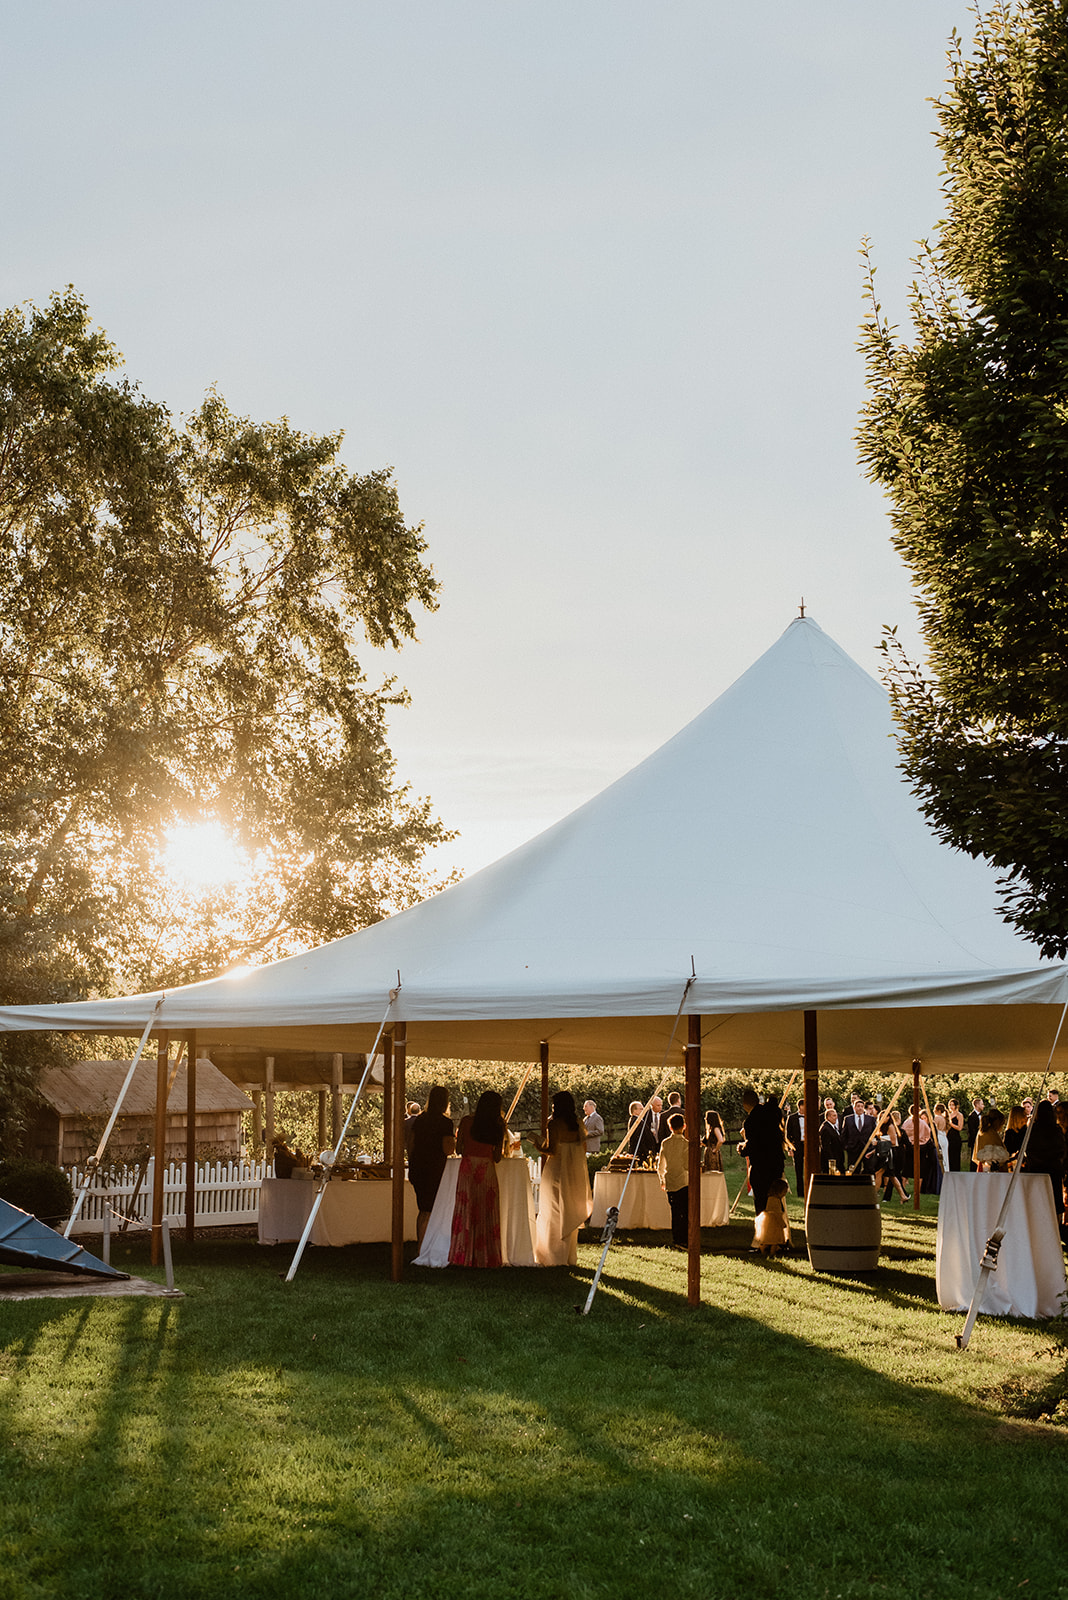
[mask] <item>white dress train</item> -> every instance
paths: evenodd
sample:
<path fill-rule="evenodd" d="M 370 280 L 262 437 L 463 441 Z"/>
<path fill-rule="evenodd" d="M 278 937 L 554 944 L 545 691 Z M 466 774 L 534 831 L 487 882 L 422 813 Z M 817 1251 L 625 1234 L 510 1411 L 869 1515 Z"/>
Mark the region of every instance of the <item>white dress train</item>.
<path fill-rule="evenodd" d="M 546 1160 L 541 1176 L 535 1247 L 535 1262 L 540 1266 L 577 1264 L 577 1232 L 590 1214 L 592 1202 L 584 1140 L 572 1142 L 561 1142 Z"/>

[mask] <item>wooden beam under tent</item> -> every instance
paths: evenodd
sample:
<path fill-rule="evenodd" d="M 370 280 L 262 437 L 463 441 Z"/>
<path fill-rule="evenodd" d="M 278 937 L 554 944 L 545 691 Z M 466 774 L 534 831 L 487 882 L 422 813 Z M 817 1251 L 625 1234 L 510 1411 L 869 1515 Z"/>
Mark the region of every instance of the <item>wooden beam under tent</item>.
<path fill-rule="evenodd" d="M 393 1143 L 394 1159 L 392 1169 L 391 1277 L 393 1282 L 401 1282 L 403 1275 L 404 1217 L 404 1189 L 405 1179 L 403 1125 L 406 1096 L 406 1024 L 402 1021 L 394 1024 L 392 1046 L 393 1108 Z"/>
<path fill-rule="evenodd" d="M 688 1036 L 685 1052 L 684 1084 L 686 1127 L 691 1130 L 688 1145 L 688 1179 L 687 1298 L 690 1305 L 699 1305 L 701 1298 L 701 1245 L 702 1145 L 700 1134 L 701 1054 L 701 1016 L 691 1015 L 688 1019 Z"/>
<path fill-rule="evenodd" d="M 820 1122 L 819 1112 L 818 1049 L 817 1014 L 815 1010 L 804 1011 L 804 1148 L 805 1152 L 804 1169 L 804 1194 L 803 1199 L 806 1203 L 812 1177 L 820 1172 L 819 1137 Z"/>

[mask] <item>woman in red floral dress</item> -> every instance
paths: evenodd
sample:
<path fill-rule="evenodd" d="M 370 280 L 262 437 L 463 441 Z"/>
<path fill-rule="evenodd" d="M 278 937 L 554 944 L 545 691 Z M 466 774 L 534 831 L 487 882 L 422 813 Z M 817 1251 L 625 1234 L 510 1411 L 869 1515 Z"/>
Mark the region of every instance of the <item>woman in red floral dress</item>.
<path fill-rule="evenodd" d="M 463 1146 L 452 1221 L 449 1265 L 476 1267 L 502 1267 L 499 1193 L 496 1166 L 502 1159 L 506 1132 L 500 1093 L 488 1091 L 480 1097 Z"/>

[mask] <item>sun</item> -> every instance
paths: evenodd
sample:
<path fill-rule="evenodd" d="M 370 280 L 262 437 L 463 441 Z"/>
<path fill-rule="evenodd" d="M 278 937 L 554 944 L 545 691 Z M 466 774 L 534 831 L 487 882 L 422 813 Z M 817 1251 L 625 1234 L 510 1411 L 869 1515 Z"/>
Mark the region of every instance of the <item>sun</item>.
<path fill-rule="evenodd" d="M 163 862 L 168 875 L 182 888 L 195 892 L 202 892 L 227 885 L 246 875 L 250 864 L 247 853 L 218 821 L 210 821 L 193 824 L 183 824 L 167 830 Z"/>

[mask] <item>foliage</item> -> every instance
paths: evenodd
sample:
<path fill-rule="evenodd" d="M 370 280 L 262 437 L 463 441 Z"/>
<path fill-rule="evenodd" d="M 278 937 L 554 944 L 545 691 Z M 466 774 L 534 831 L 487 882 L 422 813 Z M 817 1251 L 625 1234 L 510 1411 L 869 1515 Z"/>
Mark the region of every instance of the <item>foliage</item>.
<path fill-rule="evenodd" d="M 341 435 L 304 435 L 284 420 L 261 425 L 232 414 L 215 392 L 181 424 L 117 373 L 119 358 L 73 289 L 47 303 L 0 313 L 0 911 L 0 1001 L 34 1002 L 193 980 L 240 961 L 255 963 L 351 932 L 426 892 L 419 859 L 444 835 L 426 800 L 415 800 L 397 780 L 386 740 L 386 712 L 405 699 L 392 677 L 373 687 L 362 671 L 356 644 L 393 648 L 414 634 L 413 609 L 435 605 L 436 586 L 419 529 L 405 525 L 389 470 L 354 476 L 339 461 Z M 195 886 L 167 866 L 168 837 L 185 824 L 217 829 L 239 853 L 232 881 Z"/>
<path fill-rule="evenodd" d="M 70 1180 L 61 1169 L 51 1164 L 24 1159 L 15 1159 L 0 1163 L 0 1197 L 51 1225 L 64 1220 L 69 1216 L 74 1198 Z"/>
<path fill-rule="evenodd" d="M 594 1099 L 606 1124 L 605 1154 L 609 1156 L 628 1128 L 628 1105 L 635 1097 L 645 1102 L 659 1085 L 648 1069 L 597 1065 L 573 1066 L 551 1063 L 548 1093 L 570 1090 L 580 1111 L 585 1098 Z M 521 1064 L 497 1062 L 436 1061 L 409 1057 L 406 1069 L 406 1099 L 423 1106 L 435 1083 L 449 1087 L 453 1120 L 472 1110 L 484 1090 L 501 1092 L 507 1110 L 526 1070 Z M 803 1078 L 779 1072 L 743 1073 L 708 1069 L 702 1072 L 701 1110 L 717 1109 L 732 1137 L 742 1122 L 741 1093 L 750 1085 L 761 1095 L 788 1093 L 794 1104 L 803 1098 Z M 1041 1073 L 1030 1074 L 924 1075 L 923 1084 L 932 1107 L 937 1101 L 955 1097 L 965 1113 L 975 1095 L 1007 1108 L 1027 1095 L 1037 1096 L 1042 1088 Z M 845 1070 L 820 1072 L 819 1093 L 846 1108 L 854 1091 L 885 1105 L 891 1103 L 903 1076 Z M 318 1149 L 318 1106 L 314 1092 L 277 1093 L 275 1105 L 276 1123 L 305 1154 Z M 348 1157 L 361 1153 L 377 1156 L 382 1150 L 382 1097 L 375 1095 L 355 1113 L 345 1149 Z M 540 1124 L 540 1067 L 534 1066 L 510 1123 L 526 1134 L 536 1134 Z M 684 1094 L 682 1069 L 662 1086 L 664 1097 L 672 1089 Z M 910 1071 L 896 1104 L 911 1104 L 912 1082 Z M 244 1114 L 244 1143 L 253 1151 L 251 1113 Z"/>
<path fill-rule="evenodd" d="M 890 495 L 894 542 L 917 582 L 929 677 L 907 660 L 892 630 L 884 641 L 887 675 L 900 728 L 903 765 L 939 835 L 972 855 L 984 855 L 1002 869 L 1002 914 L 1052 957 L 1068 954 L 1068 266 L 1068 18 L 1064 0 L 999 0 L 978 22 L 973 54 L 967 58 L 954 35 L 948 89 L 937 105 L 946 213 L 919 257 L 911 293 L 912 341 L 906 344 L 885 320 L 869 274 L 870 311 L 862 332 L 869 393 L 858 436 L 861 462 Z"/>

